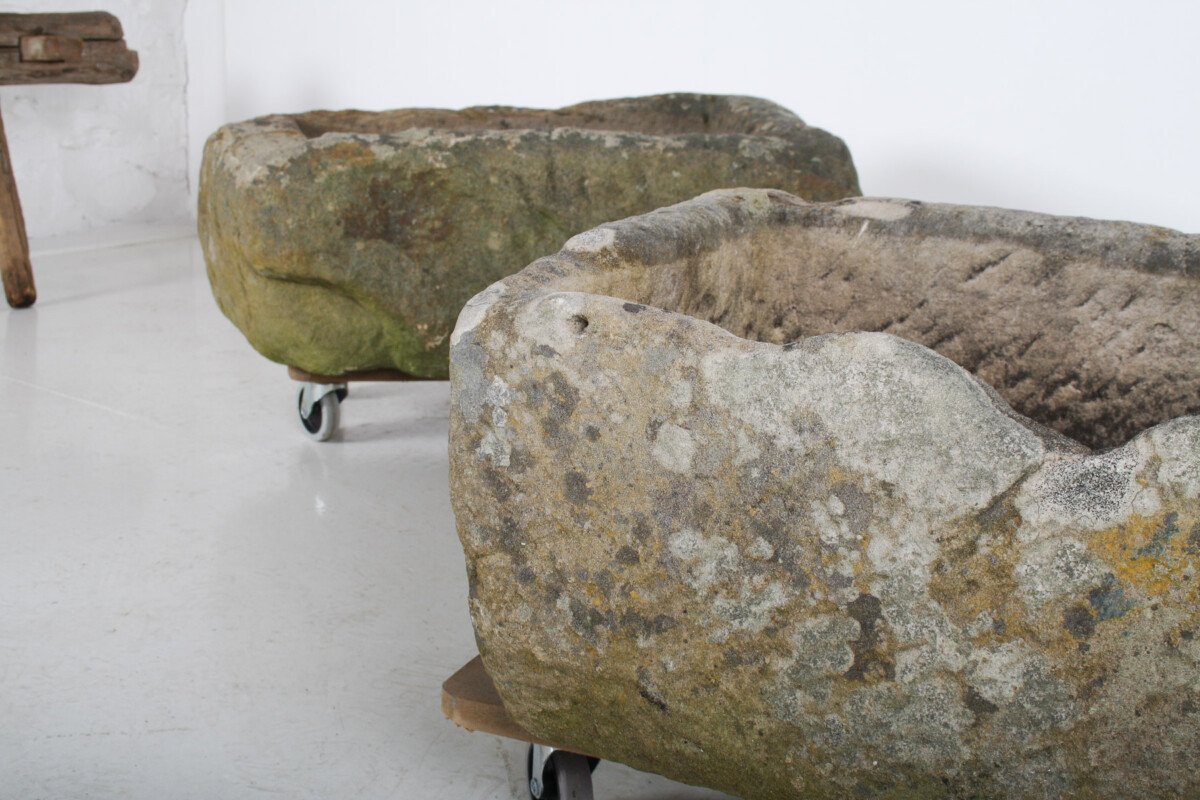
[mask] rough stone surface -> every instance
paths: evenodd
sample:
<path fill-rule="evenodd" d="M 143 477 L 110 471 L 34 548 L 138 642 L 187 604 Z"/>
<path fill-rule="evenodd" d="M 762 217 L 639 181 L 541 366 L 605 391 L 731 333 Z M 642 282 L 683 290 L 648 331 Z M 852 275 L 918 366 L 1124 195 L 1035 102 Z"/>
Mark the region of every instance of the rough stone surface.
<path fill-rule="evenodd" d="M 644 769 L 753 798 L 1183 798 L 1200 796 L 1200 416 L 1200 299 L 1199 238 L 1147 226 L 873 198 L 809 205 L 781 192 L 727 190 L 594 229 L 471 300 L 452 336 L 451 489 L 470 580 L 470 606 L 480 651 L 513 717 L 542 736 Z"/>
<path fill-rule="evenodd" d="M 844 143 L 774 104 L 753 98 L 701 95 L 670 95 L 588 103 L 554 111 L 493 107 L 452 111 L 413 109 L 374 113 L 347 111 L 267 117 L 222 128 L 207 143 L 202 166 L 199 228 L 214 293 L 219 305 L 258 350 L 271 359 L 324 375 L 390 366 L 426 378 L 447 376 L 448 338 L 460 308 L 475 293 L 540 256 L 555 252 L 568 237 L 605 221 L 647 211 L 718 187 L 748 185 L 784 189 L 812 199 L 829 200 L 859 194 L 855 171 Z"/>

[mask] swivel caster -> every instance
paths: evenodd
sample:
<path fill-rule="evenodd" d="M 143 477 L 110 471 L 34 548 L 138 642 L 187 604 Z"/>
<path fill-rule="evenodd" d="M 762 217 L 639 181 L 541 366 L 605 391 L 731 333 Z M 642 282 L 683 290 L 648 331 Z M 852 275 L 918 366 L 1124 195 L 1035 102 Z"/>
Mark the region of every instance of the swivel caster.
<path fill-rule="evenodd" d="M 322 384 L 305 382 L 300 390 L 298 397 L 298 412 L 302 426 L 309 437 L 317 441 L 325 441 L 331 438 L 337 430 L 340 417 L 340 402 L 349 394 L 345 384 Z"/>
<path fill-rule="evenodd" d="M 532 800 L 593 800 L 591 773 L 599 763 L 598 759 L 538 744 L 529 744 L 526 761 L 529 795 Z"/>

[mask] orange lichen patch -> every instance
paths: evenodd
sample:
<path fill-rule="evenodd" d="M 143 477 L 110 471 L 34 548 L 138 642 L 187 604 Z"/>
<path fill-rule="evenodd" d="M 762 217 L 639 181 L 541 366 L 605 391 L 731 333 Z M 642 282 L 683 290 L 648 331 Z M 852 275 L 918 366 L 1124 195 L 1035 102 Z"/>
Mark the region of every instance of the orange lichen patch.
<path fill-rule="evenodd" d="M 1181 518 L 1178 512 L 1171 511 L 1155 517 L 1135 517 L 1130 522 L 1097 532 L 1089 538 L 1088 545 L 1112 568 L 1114 577 L 1122 584 L 1131 586 L 1147 598 L 1164 599 L 1195 603 L 1198 597 L 1194 579 L 1194 571 L 1199 559 L 1185 533 L 1196 520 Z"/>

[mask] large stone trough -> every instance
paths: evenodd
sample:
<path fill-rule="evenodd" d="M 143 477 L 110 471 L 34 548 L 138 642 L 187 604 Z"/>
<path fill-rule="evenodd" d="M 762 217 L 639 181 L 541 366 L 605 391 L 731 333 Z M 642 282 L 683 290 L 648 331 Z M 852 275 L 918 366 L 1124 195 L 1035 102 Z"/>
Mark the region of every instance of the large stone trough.
<path fill-rule="evenodd" d="M 212 288 L 219 306 L 261 353 L 273 360 L 325 376 L 386 367 L 422 377 L 445 378 L 448 370 L 448 338 L 460 308 L 475 293 L 540 256 L 555 252 L 568 237 L 606 221 L 644 212 L 726 185 L 778 187 L 812 199 L 832 200 L 860 193 L 851 157 L 843 142 L 768 101 L 744 97 L 677 94 L 586 103 L 555 111 L 488 106 L 457 111 L 410 109 L 382 112 L 343 111 L 271 116 L 223 127 L 206 144 L 201 175 L 199 228 Z"/>
<path fill-rule="evenodd" d="M 1200 418 L 1200 263 L 1200 238 L 1152 226 L 873 198 L 810 205 L 780 191 L 727 190 L 591 230 L 472 299 L 451 338 L 451 490 L 470 581 L 470 608 L 481 655 L 512 717 L 535 734 L 593 754 L 750 798 L 1190 798 L 1200 796 Z"/>

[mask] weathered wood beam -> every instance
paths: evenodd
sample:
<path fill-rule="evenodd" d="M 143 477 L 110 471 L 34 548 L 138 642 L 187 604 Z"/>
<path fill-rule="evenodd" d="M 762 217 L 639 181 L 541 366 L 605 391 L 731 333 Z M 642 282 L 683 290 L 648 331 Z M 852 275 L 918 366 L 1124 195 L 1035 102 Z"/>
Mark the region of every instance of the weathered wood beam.
<path fill-rule="evenodd" d="M 128 50 L 123 41 L 107 41 L 83 40 L 78 60 L 50 61 L 22 61 L 20 47 L 0 47 L 0 84 L 9 85 L 52 83 L 105 84 L 127 82 L 136 75 L 139 63 L 136 51 Z"/>
<path fill-rule="evenodd" d="M 11 163 L 7 141 L 4 131 L 2 118 L 0 118 L 0 274 L 9 306 L 20 308 L 32 305 L 37 300 L 23 216 Z"/>
<path fill-rule="evenodd" d="M 118 18 L 108 12 L 84 12 L 80 13 L 56 13 L 36 14 L 0 13 L 0 47 L 18 47 L 21 37 L 33 35 L 52 35 L 72 37 L 87 40 L 119 40 L 123 38 L 123 31 Z"/>
<path fill-rule="evenodd" d="M 83 56 L 84 40 L 74 37 L 51 35 L 31 35 L 21 37 L 19 45 L 20 61 L 25 62 L 50 62 L 79 61 Z"/>

